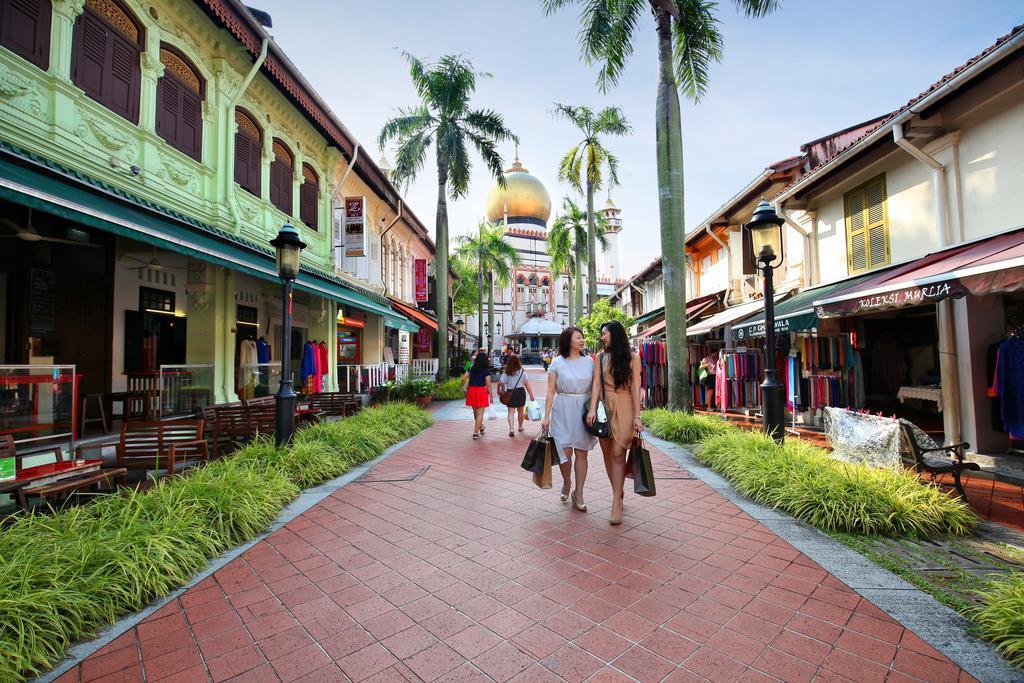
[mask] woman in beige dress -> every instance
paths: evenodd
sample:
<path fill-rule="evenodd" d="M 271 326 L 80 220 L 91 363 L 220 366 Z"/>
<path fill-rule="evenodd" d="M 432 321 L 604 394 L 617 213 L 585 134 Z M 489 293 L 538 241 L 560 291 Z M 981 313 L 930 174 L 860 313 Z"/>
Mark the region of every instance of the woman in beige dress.
<path fill-rule="evenodd" d="M 634 436 L 643 430 L 640 399 L 641 367 L 640 355 L 632 351 L 624 327 L 617 321 L 610 321 L 601 326 L 601 340 L 604 350 L 595 364 L 591 390 L 592 401 L 587 417 L 588 424 L 592 424 L 596 418 L 596 397 L 600 397 L 603 384 L 605 406 L 610 427 L 610 436 L 599 440 L 613 493 L 612 509 L 610 523 L 616 525 L 622 522 L 626 454 Z"/>

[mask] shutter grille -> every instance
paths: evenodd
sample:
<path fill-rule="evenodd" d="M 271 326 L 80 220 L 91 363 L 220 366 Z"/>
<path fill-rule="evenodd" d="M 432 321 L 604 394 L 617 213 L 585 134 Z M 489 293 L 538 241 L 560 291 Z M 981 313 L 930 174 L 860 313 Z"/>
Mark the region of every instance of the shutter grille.
<path fill-rule="evenodd" d="M 275 140 L 273 146 L 275 155 L 271 165 L 271 173 L 270 200 L 273 205 L 286 214 L 291 215 L 293 211 L 292 193 L 293 181 L 293 170 L 289 152 L 281 143 Z"/>
<path fill-rule="evenodd" d="M 80 16 L 80 38 L 76 52 L 76 63 L 74 71 L 74 78 L 75 84 L 82 88 L 89 96 L 98 101 L 102 101 L 104 81 L 104 75 L 107 49 L 107 31 L 98 20 L 87 11 Z"/>
<path fill-rule="evenodd" d="M 111 34 L 112 47 L 111 51 L 110 90 L 105 104 L 114 111 L 129 119 L 134 120 L 133 93 L 134 89 L 133 85 L 135 67 L 138 61 L 138 52 L 136 48 L 119 36 Z"/>
<path fill-rule="evenodd" d="M 72 73 L 74 83 L 85 91 L 87 95 L 120 116 L 137 124 L 141 75 L 139 63 L 139 48 L 107 26 L 103 20 L 88 5 L 77 21 L 75 31 Z"/>
<path fill-rule="evenodd" d="M 850 272 L 856 272 L 877 267 L 889 263 L 888 235 L 886 209 L 886 194 L 884 176 L 874 179 L 845 195 L 846 215 Z"/>
<path fill-rule="evenodd" d="M 43 69 L 47 69 L 49 62 L 49 39 L 52 10 L 50 0 L 6 0 L 0 4 L 0 43 L 23 58 Z"/>
<path fill-rule="evenodd" d="M 300 220 L 306 225 L 314 230 L 318 229 L 318 213 L 317 209 L 318 189 L 317 183 L 306 180 L 300 187 Z"/>
<path fill-rule="evenodd" d="M 190 90 L 182 88 L 181 97 L 181 114 L 180 118 L 181 132 L 179 138 L 181 143 L 180 150 L 197 160 L 201 160 L 202 127 L 201 99 Z"/>
<path fill-rule="evenodd" d="M 865 234 L 864 231 L 851 235 L 851 262 L 853 271 L 859 271 L 867 268 L 867 254 L 865 240 Z"/>
<path fill-rule="evenodd" d="M 235 180 L 242 188 L 259 197 L 261 193 L 260 181 L 261 161 L 261 142 L 260 131 L 250 117 L 241 110 L 235 110 L 235 120 L 238 127 L 235 138 L 235 155 L 234 176 Z"/>

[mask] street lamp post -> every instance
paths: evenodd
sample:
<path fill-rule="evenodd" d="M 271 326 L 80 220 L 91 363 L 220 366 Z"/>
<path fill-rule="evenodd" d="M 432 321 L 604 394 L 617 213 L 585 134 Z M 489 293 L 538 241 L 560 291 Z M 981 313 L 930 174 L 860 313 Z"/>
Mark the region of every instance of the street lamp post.
<path fill-rule="evenodd" d="M 276 401 L 275 438 L 277 445 L 288 443 L 294 434 L 295 426 L 295 407 L 296 399 L 291 374 L 292 298 L 294 281 L 299 272 L 301 251 L 307 246 L 302 241 L 298 232 L 291 224 L 287 223 L 281 227 L 277 237 L 269 243 L 275 248 L 278 274 L 282 281 L 282 375 L 279 389 L 275 397 Z"/>
<path fill-rule="evenodd" d="M 499 345 L 503 345 L 502 328 L 502 323 L 501 319 L 497 319 L 495 326 L 496 330 L 496 334 L 498 338 Z"/>
<path fill-rule="evenodd" d="M 762 200 L 755 210 L 751 220 L 742 227 L 748 232 L 752 259 L 762 271 L 764 279 L 765 330 L 764 371 L 765 376 L 761 385 L 764 431 L 774 438 L 776 442 L 782 443 L 785 435 L 784 418 L 784 389 L 778 378 L 778 372 L 775 365 L 774 294 L 773 271 L 783 263 L 783 243 L 782 226 L 784 222 L 767 201 Z"/>

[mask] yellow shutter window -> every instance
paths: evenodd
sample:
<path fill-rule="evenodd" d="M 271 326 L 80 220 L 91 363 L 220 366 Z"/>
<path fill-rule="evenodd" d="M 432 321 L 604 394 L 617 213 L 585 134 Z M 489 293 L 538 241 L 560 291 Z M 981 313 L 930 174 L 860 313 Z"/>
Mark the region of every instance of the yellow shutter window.
<path fill-rule="evenodd" d="M 845 194 L 845 208 L 848 245 L 849 271 L 853 273 L 876 268 L 889 263 L 889 247 L 886 202 L 886 190 L 884 176 L 880 176 Z"/>

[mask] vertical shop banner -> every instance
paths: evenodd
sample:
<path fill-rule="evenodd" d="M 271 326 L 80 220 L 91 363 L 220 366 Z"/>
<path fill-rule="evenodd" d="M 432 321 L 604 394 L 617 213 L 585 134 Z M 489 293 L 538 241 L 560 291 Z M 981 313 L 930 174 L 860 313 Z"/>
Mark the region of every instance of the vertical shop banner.
<path fill-rule="evenodd" d="M 399 336 L 399 353 L 398 364 L 409 364 L 410 354 L 410 334 L 405 331 L 400 331 Z"/>
<path fill-rule="evenodd" d="M 345 201 L 344 224 L 344 236 L 343 245 L 346 257 L 360 257 L 365 255 L 365 197 L 346 197 Z"/>
<path fill-rule="evenodd" d="M 415 298 L 416 302 L 426 302 L 428 299 L 428 286 L 427 263 L 427 259 L 415 259 Z"/>
<path fill-rule="evenodd" d="M 422 327 L 418 330 L 416 345 L 418 352 L 430 352 L 432 347 L 432 330 L 427 327 Z"/>

